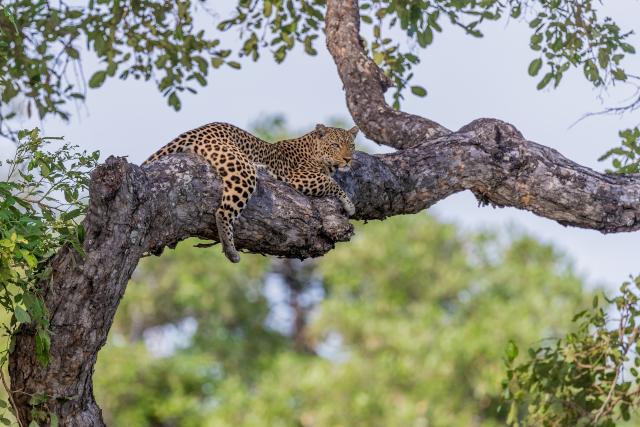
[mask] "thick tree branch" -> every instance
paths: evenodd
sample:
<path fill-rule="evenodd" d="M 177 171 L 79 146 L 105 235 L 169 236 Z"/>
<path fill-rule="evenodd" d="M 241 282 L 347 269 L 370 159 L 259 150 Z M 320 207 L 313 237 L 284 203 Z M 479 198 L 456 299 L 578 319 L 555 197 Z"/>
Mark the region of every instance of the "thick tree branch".
<path fill-rule="evenodd" d="M 451 132 L 436 122 L 418 116 L 394 110 L 385 102 L 384 93 L 391 84 L 390 80 L 366 54 L 360 42 L 359 29 L 359 13 L 357 1 L 344 0 L 331 0 L 327 2 L 326 25 L 325 29 L 327 46 L 336 63 L 339 75 L 344 85 L 348 109 L 356 123 L 368 138 L 381 144 L 400 149 L 410 147 L 425 140 L 450 133 Z M 394 125 L 388 126 L 391 121 Z"/>
<path fill-rule="evenodd" d="M 607 233 L 640 230 L 640 175 L 626 176 L 601 174 L 570 161 L 555 150 L 523 139 L 520 133 L 509 124 L 493 119 L 480 119 L 469 124 L 459 131 L 395 153 L 376 156 L 358 155 L 352 172 L 341 177 L 341 183 L 354 197 L 357 217 L 361 219 L 383 218 L 394 215 L 418 212 L 454 193 L 465 190 L 471 190 L 481 203 L 497 206 L 510 206 L 530 211 L 565 225 L 592 229 Z"/>
<path fill-rule="evenodd" d="M 512 206 L 527 210 L 567 225 L 596 229 L 603 232 L 630 231 L 638 229 L 639 176 L 626 177 L 603 175 L 569 161 L 554 150 L 524 140 L 514 126 L 495 120 L 483 119 L 466 126 L 454 135 L 449 135 L 445 128 L 425 118 L 390 109 L 383 96 L 388 80 L 374 62 L 366 55 L 359 38 L 359 10 L 357 0 L 328 0 L 326 16 L 326 39 L 328 49 L 333 57 L 344 86 L 348 106 L 356 123 L 365 134 L 379 143 L 406 150 L 397 155 L 403 158 L 411 153 L 422 159 L 435 158 L 433 173 L 446 183 L 445 187 L 429 188 L 441 198 L 461 189 L 471 189 L 481 201 L 500 206 Z M 423 200 L 410 209 L 388 210 L 385 215 L 414 212 L 435 202 Z M 410 197 L 402 193 L 402 200 L 430 199 L 431 197 Z M 415 167 L 401 162 L 394 170 Z M 421 173 L 413 169 L 403 169 L 410 174 Z M 424 186 L 418 185 L 417 191 L 425 191 Z"/>

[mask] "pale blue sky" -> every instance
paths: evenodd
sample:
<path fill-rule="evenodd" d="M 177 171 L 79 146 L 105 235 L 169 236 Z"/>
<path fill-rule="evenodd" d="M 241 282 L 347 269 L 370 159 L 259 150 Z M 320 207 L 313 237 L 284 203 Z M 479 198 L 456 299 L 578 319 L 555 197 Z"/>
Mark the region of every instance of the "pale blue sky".
<path fill-rule="evenodd" d="M 582 114 L 602 109 L 603 105 L 598 98 L 604 95 L 607 105 L 618 105 L 631 90 L 603 94 L 589 87 L 578 71 L 567 77 L 559 89 L 539 92 L 535 89 L 536 80 L 528 77 L 526 70 L 534 55 L 528 48 L 529 30 L 524 23 L 502 21 L 485 27 L 486 38 L 477 40 L 449 27 L 436 37 L 433 45 L 419 54 L 423 62 L 415 71 L 415 83 L 424 85 L 430 93 L 426 99 L 408 95 L 403 109 L 435 120 L 453 130 L 478 117 L 496 117 L 516 125 L 528 139 L 553 147 L 574 161 L 601 170 L 606 166 L 596 160 L 608 147 L 617 144 L 617 130 L 640 122 L 639 115 L 592 117 L 568 128 Z M 322 40 L 317 58 L 295 52 L 283 65 L 278 65 L 265 55 L 258 63 L 243 62 L 243 70 L 222 69 L 210 75 L 208 86 L 195 95 L 183 97 L 183 109 L 177 113 L 168 107 L 153 85 L 137 81 L 109 81 L 99 90 L 90 91 L 86 106 L 81 106 L 69 124 L 51 120 L 44 123 L 45 135 L 60 136 L 89 150 L 100 149 L 103 159 L 110 155 L 127 155 L 130 161 L 139 163 L 156 149 L 183 131 L 211 121 L 225 121 L 244 127 L 263 114 L 284 113 L 293 128 L 305 130 L 332 117 L 349 117 L 342 90 L 332 59 L 326 52 Z M 605 236 L 595 231 L 566 228 L 548 220 L 514 209 L 478 208 L 474 196 L 464 192 L 439 203 L 430 211 L 440 218 L 472 229 L 486 227 L 507 228 L 513 225 L 563 249 L 575 259 L 578 270 L 591 280 L 615 286 L 629 275 L 640 273 L 640 232 Z M 607 10 L 627 29 L 640 22 L 640 2 L 633 0 L 619 0 L 609 4 Z M 6 155 L 10 145 L 0 143 L 0 154 Z M 227 10 L 233 1 L 214 2 Z M 640 60 L 634 58 L 632 69 L 638 74 Z M 95 68 L 95 63 L 86 66 L 87 75 Z M 640 50 L 637 35 L 632 42 Z"/>

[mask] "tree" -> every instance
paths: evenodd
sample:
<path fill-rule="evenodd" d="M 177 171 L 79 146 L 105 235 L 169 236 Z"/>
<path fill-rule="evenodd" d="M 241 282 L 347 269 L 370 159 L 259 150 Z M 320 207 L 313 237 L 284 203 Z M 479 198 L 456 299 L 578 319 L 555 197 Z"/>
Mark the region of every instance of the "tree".
<path fill-rule="evenodd" d="M 355 219 L 367 220 L 418 212 L 455 192 L 471 190 L 481 203 L 521 208 L 566 225 L 608 232 L 628 232 L 640 229 L 640 178 L 636 175 L 601 174 L 576 164 L 550 149 L 525 139 L 514 126 L 495 119 L 478 119 L 454 132 L 429 119 L 409 114 L 387 105 L 383 94 L 394 84 L 396 88 L 394 107 L 398 107 L 418 57 L 382 35 L 383 30 L 397 25 L 421 46 L 428 46 L 446 18 L 472 36 L 479 36 L 482 22 L 508 16 L 528 21 L 533 31 L 531 47 L 541 55 L 528 66 L 532 76 L 546 70 L 538 86 L 559 85 L 568 68 L 581 66 L 587 79 L 599 88 L 636 78 L 622 69 L 625 56 L 636 51 L 626 40 L 629 34 L 608 19 L 601 19 L 591 1 L 509 2 L 467 0 L 435 2 L 277 1 L 239 1 L 236 15 L 218 26 L 221 31 L 240 27 L 244 42 L 240 55 L 257 59 L 265 46 L 270 46 L 277 60 L 285 60 L 287 52 L 299 43 L 312 55 L 322 28 L 345 89 L 347 104 L 354 120 L 367 137 L 399 151 L 379 157 L 358 153 L 352 170 L 336 177 L 356 205 Z M 143 170 L 121 158 L 111 158 L 92 172 L 88 211 L 84 221 L 83 254 L 67 244 L 49 262 L 51 276 L 39 284 L 40 293 L 50 312 L 50 364 L 42 367 L 35 358 L 34 329 L 24 324 L 15 336 L 15 348 L 10 358 L 11 384 L 22 421 L 32 419 L 29 395 L 46 396 L 49 410 L 60 415 L 63 425 L 102 425 L 100 411 L 93 397 L 91 379 L 97 352 L 102 347 L 130 275 L 143 253 L 159 254 L 164 248 L 192 236 L 216 240 L 211 214 L 219 203 L 219 180 L 201 159 L 179 154 L 162 160 Z M 73 64 L 80 65 L 81 52 L 76 47 L 81 40 L 104 61 L 105 69 L 88 78 L 89 87 L 97 87 L 110 76 L 154 79 L 174 108 L 180 108 L 179 91 L 194 90 L 193 83 L 204 84 L 207 71 L 225 64 L 237 69 L 240 64 L 227 58 L 232 54 L 193 23 L 193 6 L 189 1 L 167 2 L 91 1 L 86 8 L 16 0 L 4 5 L 0 17 L 0 65 L 3 103 L 21 96 L 29 113 L 35 109 L 40 116 L 67 114 L 61 110 L 67 101 L 85 96 L 68 83 Z M 324 255 L 338 242 L 349 240 L 354 232 L 335 200 L 310 200 L 262 173 L 257 191 L 236 227 L 236 246 L 250 252 L 301 258 Z M 623 133 L 623 145 L 607 154 L 614 157 L 614 167 L 629 172 L 637 171 L 638 133 L 633 130 Z M 360 35 L 360 22 L 372 23 L 373 39 L 369 44 Z M 415 84 L 410 90 L 419 97 L 427 92 Z"/>

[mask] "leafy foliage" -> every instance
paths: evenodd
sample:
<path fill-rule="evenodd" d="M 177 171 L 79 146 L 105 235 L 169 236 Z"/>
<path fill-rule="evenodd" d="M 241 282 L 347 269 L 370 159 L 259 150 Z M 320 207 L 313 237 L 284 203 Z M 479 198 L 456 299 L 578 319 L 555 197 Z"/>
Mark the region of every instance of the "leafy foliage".
<path fill-rule="evenodd" d="M 433 40 L 434 32 L 442 32 L 440 17 L 447 15 L 453 23 L 463 28 L 470 34 L 477 36 L 482 35 L 475 27 L 486 18 L 497 19 L 489 10 L 497 8 L 497 2 L 464 2 L 386 1 L 375 0 L 360 2 L 362 22 L 372 25 L 372 41 L 368 44 L 368 48 L 375 62 L 384 69 L 395 85 L 393 97 L 395 107 L 399 108 L 405 89 L 410 88 L 412 93 L 417 96 L 426 96 L 427 92 L 423 87 L 416 85 L 408 86 L 413 76 L 411 68 L 420 61 L 414 48 L 404 52 L 401 44 L 383 34 L 384 28 L 393 33 L 393 28 L 398 26 L 403 30 L 423 48 L 427 47 Z M 325 0 L 301 1 L 265 0 L 239 1 L 234 18 L 221 22 L 218 28 L 225 31 L 237 26 L 244 42 L 241 54 L 256 60 L 260 57 L 259 49 L 270 48 L 276 61 L 281 63 L 297 43 L 302 45 L 306 54 L 313 55 L 317 53 L 315 46 L 323 27 Z M 474 16 L 470 23 L 465 22 L 465 16 Z"/>
<path fill-rule="evenodd" d="M 614 169 L 609 172 L 622 173 L 640 173 L 640 128 L 636 127 L 632 129 L 626 129 L 618 133 L 622 139 L 621 146 L 610 149 L 602 156 L 598 159 L 601 161 L 611 158 Z"/>
<path fill-rule="evenodd" d="M 238 70 L 242 63 L 232 59 L 234 49 L 226 46 L 203 25 L 196 25 L 198 13 L 209 13 L 205 2 L 188 0 L 172 2 L 117 0 L 91 0 L 87 7 L 70 6 L 66 2 L 9 0 L 0 5 L 0 98 L 4 104 L 24 104 L 27 115 L 37 114 L 41 119 L 51 114 L 68 119 L 68 102 L 84 100 L 88 88 L 99 88 L 111 77 L 152 80 L 171 106 L 178 111 L 181 107 L 181 92 L 195 93 L 199 87 L 206 85 L 209 72 L 225 65 Z M 536 1 L 460 0 L 366 0 L 359 2 L 362 22 L 370 27 L 369 41 L 363 40 L 372 58 L 387 73 L 394 85 L 394 106 L 398 109 L 407 90 L 423 98 L 428 92 L 423 86 L 412 84 L 414 66 L 420 62 L 418 48 L 427 48 L 448 22 L 474 37 L 482 37 L 482 23 L 509 17 L 526 21 L 533 32 L 530 41 L 530 48 L 540 54 L 527 66 L 530 76 L 541 76 L 537 86 L 541 90 L 552 83 L 556 88 L 570 68 L 581 68 L 587 80 L 599 88 L 636 78 L 624 70 L 624 56 L 637 53 L 629 41 L 630 31 L 622 30 L 610 17 L 602 17 L 593 1 L 545 0 Z M 280 64 L 296 46 L 301 46 L 307 55 L 316 55 L 323 28 L 326 0 L 239 0 L 233 16 L 219 21 L 216 27 L 220 32 L 238 30 L 241 44 L 236 53 L 239 58 L 258 59 L 266 48 Z M 602 158 L 614 157 L 614 168 L 621 173 L 637 172 L 637 145 L 632 138 L 633 130 L 624 130 L 624 145 L 608 151 Z M 0 134 L 15 135 L 10 128 L 11 120 L 21 108 L 0 109 Z M 91 52 L 100 60 L 100 68 L 85 80 L 82 70 L 83 59 Z M 411 42 L 405 43 L 397 40 L 397 31 L 403 31 Z"/>
<path fill-rule="evenodd" d="M 207 35 L 204 30 L 195 28 L 194 17 L 197 7 L 191 0 L 161 2 L 150 0 L 135 1 L 105 0 L 90 0 L 87 6 L 69 6 L 66 1 L 30 0 L 7 0 L 0 5 L 0 93 L 3 104 L 15 100 L 25 102 L 27 114 L 37 113 L 41 119 L 52 113 L 66 120 L 69 116 L 65 106 L 72 100 L 84 100 L 87 87 L 94 88 L 102 86 L 108 78 L 114 77 L 153 80 L 173 108 L 180 109 L 179 93 L 185 91 L 195 92 L 197 87 L 206 85 L 206 77 L 210 68 L 217 68 L 225 64 L 237 68 L 238 64 L 226 59 L 232 51 L 220 48 L 220 40 Z M 81 44 L 98 57 L 102 66 L 85 81 L 82 71 L 82 61 L 88 53 Z M 6 120 L 12 118 L 14 112 L 0 117 L 0 124 L 7 126 Z"/>
<path fill-rule="evenodd" d="M 640 311 L 639 297 L 640 276 L 624 284 L 620 289 L 620 295 L 612 299 L 603 298 L 616 309 L 608 313 L 609 306 L 601 303 L 598 297 L 594 297 L 592 310 L 581 311 L 574 318 L 576 330 L 550 345 L 529 349 L 527 359 L 516 364 L 517 346 L 512 343 L 507 352 L 508 379 L 504 384 L 504 396 L 511 401 L 509 424 L 521 426 L 584 426 L 607 427 L 615 426 L 617 420 L 629 421 L 632 412 L 640 400 L 640 384 L 639 379 L 640 355 L 637 348 L 640 330 L 637 322 Z M 527 416 L 523 416 L 525 407 Z"/>
<path fill-rule="evenodd" d="M 418 47 L 425 48 L 432 44 L 436 33 L 443 33 L 443 20 L 447 18 L 452 25 L 459 27 L 473 37 L 483 37 L 478 27 L 484 20 L 496 20 L 500 18 L 503 5 L 496 1 L 412 1 L 400 0 L 392 1 L 373 0 L 361 2 L 362 21 L 372 25 L 373 38 L 369 46 L 372 57 L 377 64 L 383 68 L 394 83 L 394 107 L 399 109 L 405 88 L 409 87 L 409 81 L 413 78 L 412 67 L 420 62 L 416 48 L 408 49 L 389 36 L 398 27 L 417 43 Z M 426 89 L 418 85 L 413 85 L 409 88 L 414 95 L 423 97 L 427 95 Z"/>
<path fill-rule="evenodd" d="M 538 75 L 544 64 L 548 70 L 537 85 L 538 89 L 544 89 L 552 80 L 557 88 L 566 71 L 572 67 L 581 67 L 587 80 L 595 86 L 603 86 L 620 81 L 627 81 L 627 74 L 620 65 L 626 54 L 635 54 L 635 48 L 626 41 L 632 31 L 623 32 L 611 18 L 600 19 L 598 12 L 591 0 L 576 2 L 555 0 L 541 2 L 534 18 L 530 20 L 529 25 L 534 31 L 530 41 L 530 47 L 535 51 L 539 51 L 541 56 L 529 64 L 529 74 L 533 76 Z M 517 5 L 512 10 L 512 16 L 519 17 L 524 6 Z"/>
<path fill-rule="evenodd" d="M 244 42 L 240 51 L 240 55 L 249 57 L 256 61 L 260 56 L 260 48 L 271 48 L 274 59 L 279 63 L 283 62 L 288 54 L 294 47 L 298 43 L 302 45 L 306 53 L 313 56 L 317 54 L 315 44 L 323 28 L 325 0 L 300 1 L 266 0 L 262 1 L 251 0 L 247 1 L 239 1 L 235 15 L 230 19 L 222 21 L 217 28 L 223 32 L 238 26 L 241 30 L 241 37 Z"/>
<path fill-rule="evenodd" d="M 552 80 L 557 87 L 565 73 L 570 67 L 581 67 L 587 79 L 598 87 L 628 79 L 621 64 L 626 54 L 635 54 L 635 48 L 627 42 L 630 31 L 623 32 L 609 17 L 601 18 L 591 0 L 578 2 L 562 0 L 533 2 L 512 0 L 508 2 L 468 0 L 431 1 L 419 0 L 368 0 L 359 2 L 362 22 L 371 26 L 371 40 L 367 46 L 374 61 L 383 68 L 394 84 L 394 107 L 399 108 L 405 89 L 410 88 L 412 93 L 418 96 L 426 96 L 427 92 L 423 87 L 409 83 L 413 76 L 412 67 L 420 62 L 416 47 L 426 48 L 433 42 L 436 34 L 443 31 L 445 20 L 474 37 L 482 37 L 481 25 L 487 21 L 496 21 L 505 16 L 527 20 L 533 32 L 530 47 L 541 54 L 540 58 L 534 59 L 529 66 L 529 74 L 536 77 L 545 66 L 547 70 L 538 84 L 539 89 L 546 87 Z M 298 42 L 309 55 L 316 55 L 315 42 L 321 31 L 325 0 L 301 1 L 265 0 L 239 1 L 234 18 L 222 22 L 218 28 L 224 31 L 237 26 L 244 43 L 241 54 L 258 60 L 260 48 L 271 48 L 276 62 L 282 62 Z M 416 44 L 407 46 L 393 37 L 399 28 Z"/>
<path fill-rule="evenodd" d="M 25 103 L 28 115 L 35 111 L 41 118 L 51 114 L 67 119 L 66 105 L 73 100 L 84 100 L 87 87 L 97 88 L 113 77 L 152 80 L 176 111 L 181 107 L 180 94 L 206 85 L 209 71 L 226 65 L 238 70 L 242 63 L 230 59 L 233 51 L 203 25 L 196 25 L 198 13 L 209 13 L 206 3 L 183 0 L 172 2 L 117 0 L 91 0 L 87 7 L 70 6 L 66 2 L 9 0 L 0 5 L 0 95 L 3 103 L 17 100 Z M 363 23 L 371 26 L 370 42 L 365 42 L 372 57 L 385 71 L 394 83 L 394 105 L 398 108 L 406 88 L 419 97 L 428 94 L 422 86 L 410 84 L 413 66 L 419 62 L 418 48 L 426 48 L 443 29 L 446 20 L 473 37 L 482 37 L 481 24 L 508 16 L 527 19 L 532 30 L 531 48 L 541 54 L 529 64 L 529 73 L 534 76 L 547 69 L 537 87 L 542 88 L 552 81 L 556 87 L 569 67 L 582 67 L 586 78 L 598 87 L 629 78 L 621 65 L 625 55 L 635 53 L 634 47 L 626 41 L 630 33 L 623 31 L 609 18 L 601 18 L 591 0 L 577 2 L 565 0 L 539 1 L 456 0 L 438 1 L 416 0 L 368 0 L 360 2 Z M 316 55 L 323 24 L 326 0 L 239 0 L 233 16 L 218 22 L 217 29 L 221 31 L 238 30 L 242 45 L 236 53 L 256 61 L 267 48 L 278 63 L 284 61 L 290 51 L 300 45 L 308 55 Z M 90 52 L 98 57 L 102 66 L 85 80 L 82 71 L 82 60 Z M 406 33 L 412 43 L 401 43 L 393 37 L 398 29 Z M 16 115 L 14 111 L 0 116 L 0 123 L 6 133 L 9 119 Z"/>
<path fill-rule="evenodd" d="M 48 313 L 41 297 L 38 284 L 50 274 L 48 260 L 64 245 L 70 245 L 80 253 L 84 232 L 78 222 L 84 212 L 86 192 L 89 180 L 87 171 L 94 167 L 100 154 L 79 152 L 75 146 L 64 144 L 54 151 L 45 151 L 46 144 L 59 138 L 47 138 L 39 136 L 39 130 L 18 131 L 19 144 L 14 158 L 6 162 L 9 168 L 6 180 L 0 181 L 0 291 L 0 304 L 9 317 L 1 326 L 3 334 L 7 337 L 8 346 L 0 351 L 0 369 L 6 362 L 13 345 L 12 335 L 20 324 L 29 324 L 34 328 L 36 356 L 43 365 L 48 365 L 50 341 Z"/>

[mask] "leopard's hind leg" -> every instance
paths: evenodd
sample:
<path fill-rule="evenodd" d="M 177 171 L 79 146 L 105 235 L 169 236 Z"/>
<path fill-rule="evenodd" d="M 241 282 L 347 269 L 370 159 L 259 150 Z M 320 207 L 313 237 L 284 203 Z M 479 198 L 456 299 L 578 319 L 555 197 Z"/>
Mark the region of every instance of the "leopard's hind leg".
<path fill-rule="evenodd" d="M 240 258 L 234 243 L 234 223 L 241 213 L 256 188 L 257 176 L 255 165 L 240 150 L 228 150 L 230 151 L 210 153 L 210 160 L 216 168 L 223 182 L 223 191 L 221 203 L 215 215 L 218 234 L 223 247 L 223 251 L 229 260 L 235 263 L 239 262 Z"/>

